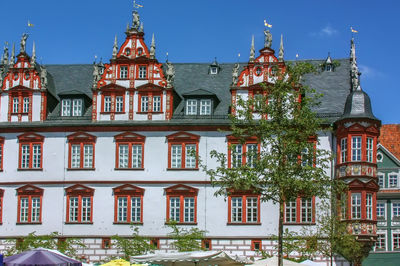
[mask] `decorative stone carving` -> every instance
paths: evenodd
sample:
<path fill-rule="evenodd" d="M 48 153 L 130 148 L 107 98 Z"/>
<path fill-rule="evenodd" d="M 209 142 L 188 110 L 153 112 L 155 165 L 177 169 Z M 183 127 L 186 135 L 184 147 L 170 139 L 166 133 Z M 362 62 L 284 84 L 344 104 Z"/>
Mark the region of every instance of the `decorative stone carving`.
<path fill-rule="evenodd" d="M 272 44 L 272 35 L 269 30 L 264 30 L 265 39 L 264 42 L 264 47 L 266 48 L 270 48 Z"/>
<path fill-rule="evenodd" d="M 255 56 L 254 40 L 254 36 L 253 34 L 252 39 L 250 53 L 249 61 L 252 62 L 254 62 Z"/>
<path fill-rule="evenodd" d="M 99 82 L 101 78 L 101 66 L 98 64 L 93 64 L 93 82 L 92 87 L 95 88 L 97 87 L 98 80 Z"/>
<path fill-rule="evenodd" d="M 43 66 L 41 64 L 40 69 L 40 77 L 41 81 L 42 89 L 46 89 L 48 84 L 47 73 L 47 69 Z"/>
<path fill-rule="evenodd" d="M 8 56 L 9 58 L 8 46 L 4 46 L 3 57 L 2 55 L 2 60 L 1 64 L 5 65 L 8 64 Z"/>
<path fill-rule="evenodd" d="M 138 30 L 140 26 L 140 18 L 139 14 L 135 9 L 135 12 L 134 10 L 132 14 L 133 18 L 132 23 L 132 28 Z"/>
<path fill-rule="evenodd" d="M 15 61 L 15 44 L 13 43 L 11 54 L 11 56 L 9 62 L 10 65 L 13 65 Z"/>
<path fill-rule="evenodd" d="M 153 59 L 155 58 L 155 49 L 156 51 L 155 40 L 154 34 L 153 32 L 152 39 L 150 50 L 150 58 Z"/>
<path fill-rule="evenodd" d="M 173 84 L 175 76 L 175 70 L 173 64 L 169 62 L 166 63 L 167 68 L 165 74 L 166 74 L 167 88 L 169 88 L 173 87 Z"/>
<path fill-rule="evenodd" d="M 236 63 L 234 67 L 233 66 L 232 75 L 232 85 L 237 84 L 239 75 L 239 63 Z"/>
<path fill-rule="evenodd" d="M 21 38 L 20 47 L 20 53 L 25 53 L 26 51 L 26 41 L 28 37 L 28 34 L 24 33 Z"/>
<path fill-rule="evenodd" d="M 113 48 L 112 59 L 116 59 L 117 58 L 118 50 L 117 37 L 115 34 L 115 38 Z"/>

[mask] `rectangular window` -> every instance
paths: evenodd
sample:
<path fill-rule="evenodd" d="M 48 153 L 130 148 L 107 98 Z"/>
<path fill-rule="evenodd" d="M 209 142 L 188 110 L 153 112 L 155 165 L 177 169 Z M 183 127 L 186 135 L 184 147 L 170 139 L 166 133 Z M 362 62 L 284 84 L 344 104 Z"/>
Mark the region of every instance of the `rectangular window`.
<path fill-rule="evenodd" d="M 182 145 L 172 145 L 171 148 L 171 168 L 181 168 L 182 166 Z"/>
<path fill-rule="evenodd" d="M 342 140 L 341 138 L 341 163 L 343 163 L 347 161 L 347 138 L 343 138 Z"/>
<path fill-rule="evenodd" d="M 82 99 L 73 99 L 72 103 L 73 107 L 72 114 L 74 116 L 82 116 L 83 110 L 83 106 Z"/>
<path fill-rule="evenodd" d="M 139 76 L 138 74 L 139 79 L 145 79 L 147 74 L 146 71 L 147 73 L 147 67 L 145 66 L 139 66 Z"/>
<path fill-rule="evenodd" d="M 304 223 L 311 223 L 312 221 L 312 199 L 310 198 L 302 198 L 301 201 L 301 221 Z"/>
<path fill-rule="evenodd" d="M 116 96 L 116 110 L 114 111 L 119 112 L 123 112 L 124 109 L 123 106 L 124 108 L 123 103 L 123 96 Z"/>
<path fill-rule="evenodd" d="M 231 205 L 232 203 L 231 210 L 231 222 L 236 223 L 241 223 L 242 221 L 242 197 L 232 197 L 231 200 Z"/>
<path fill-rule="evenodd" d="M 141 112 L 148 112 L 149 101 L 149 97 L 147 96 L 141 96 Z"/>
<path fill-rule="evenodd" d="M 382 174 L 378 174 L 378 185 L 381 187 L 379 188 L 384 188 L 384 175 Z"/>
<path fill-rule="evenodd" d="M 21 148 L 21 168 L 29 168 L 30 154 L 30 145 L 22 145 Z"/>
<path fill-rule="evenodd" d="M 121 66 L 120 69 L 120 78 L 123 79 L 127 79 L 128 77 L 128 67 L 126 66 Z"/>
<path fill-rule="evenodd" d="M 256 197 L 246 197 L 247 206 L 246 211 L 247 217 L 246 219 L 248 223 L 257 223 L 258 221 L 258 212 L 259 208 L 258 203 L 258 198 Z"/>
<path fill-rule="evenodd" d="M 263 111 L 260 109 L 264 106 L 262 104 L 264 97 L 262 94 L 254 94 L 254 111 L 257 112 Z"/>
<path fill-rule="evenodd" d="M 186 114 L 189 115 L 196 115 L 197 113 L 197 100 L 189 99 L 186 102 Z"/>
<path fill-rule="evenodd" d="M 186 144 L 188 145 L 185 145 L 186 152 L 185 150 L 186 157 L 185 168 L 196 168 L 196 145 L 194 144 Z"/>
<path fill-rule="evenodd" d="M 119 146 L 119 159 L 118 168 L 128 168 L 129 156 L 129 145 L 125 145 L 121 144 Z"/>
<path fill-rule="evenodd" d="M 21 157 L 20 168 L 23 169 L 40 169 L 41 167 L 42 157 L 41 150 L 42 144 L 36 144 L 30 143 L 32 144 L 22 144 L 21 147 Z"/>
<path fill-rule="evenodd" d="M 366 155 L 367 161 L 369 162 L 373 162 L 373 138 L 367 138 Z"/>
<path fill-rule="evenodd" d="M 375 244 L 375 250 L 386 250 L 386 235 L 384 234 L 377 234 L 377 240 Z"/>
<path fill-rule="evenodd" d="M 23 113 L 28 113 L 29 111 L 30 98 L 28 97 L 24 97 L 23 100 Z"/>
<path fill-rule="evenodd" d="M 397 175 L 393 174 L 389 174 L 389 187 L 392 188 L 397 188 L 398 186 L 398 179 Z"/>
<path fill-rule="evenodd" d="M 195 210 L 195 202 L 194 198 L 190 197 L 185 197 L 184 200 L 184 222 L 187 223 L 192 223 L 196 220 L 194 218 Z"/>
<path fill-rule="evenodd" d="M 22 198 L 20 198 L 20 222 L 28 222 L 28 218 L 29 204 L 29 199 L 28 197 L 24 198 L 26 197 Z"/>
<path fill-rule="evenodd" d="M 128 198 L 126 197 L 118 197 L 117 203 L 118 201 L 117 214 L 117 222 L 126 222 L 129 220 L 127 220 L 128 202 Z"/>
<path fill-rule="evenodd" d="M 366 194 L 366 219 L 372 220 L 372 194 Z"/>
<path fill-rule="evenodd" d="M 132 168 L 142 168 L 142 145 L 140 144 L 138 145 L 132 145 Z"/>
<path fill-rule="evenodd" d="M 385 220 L 386 219 L 385 216 L 385 203 L 383 202 L 379 202 L 378 201 L 376 210 L 377 212 L 377 219 L 381 220 Z"/>
<path fill-rule="evenodd" d="M 130 222 L 136 223 L 141 222 L 141 198 L 139 197 L 131 197 L 131 220 Z"/>
<path fill-rule="evenodd" d="M 393 233 L 393 249 L 396 250 L 400 249 L 400 233 Z"/>
<path fill-rule="evenodd" d="M 94 168 L 94 144 L 78 143 L 72 143 L 74 144 L 70 144 L 70 150 L 69 167 L 74 169 L 79 168 L 87 168 L 89 169 Z"/>
<path fill-rule="evenodd" d="M 67 210 L 67 223 L 91 223 L 92 219 L 92 195 L 93 191 L 90 192 L 88 196 L 88 193 L 81 194 L 82 186 L 74 191 L 68 191 L 70 189 L 67 189 L 67 198 L 68 203 Z"/>
<path fill-rule="evenodd" d="M 122 143 L 118 143 L 117 148 L 118 146 L 118 155 L 117 168 L 123 168 L 127 169 L 132 168 L 142 168 L 142 145 L 144 144 Z"/>
<path fill-rule="evenodd" d="M 171 221 L 175 221 L 179 222 L 180 220 L 180 198 L 178 197 L 170 197 L 170 203 L 169 210 L 170 208 L 169 218 Z"/>
<path fill-rule="evenodd" d="M 257 154 L 258 149 L 258 145 L 256 144 L 247 144 L 246 162 L 249 167 L 254 168 L 256 165 L 258 153 Z"/>
<path fill-rule="evenodd" d="M 76 222 L 78 221 L 79 211 L 79 198 L 77 197 L 70 197 L 69 200 L 69 222 Z"/>
<path fill-rule="evenodd" d="M 301 163 L 303 167 L 310 166 L 312 167 L 313 165 L 313 161 L 309 153 L 309 149 L 308 148 L 304 148 L 301 153 Z"/>
<path fill-rule="evenodd" d="M 398 220 L 400 220 L 400 202 L 392 202 L 392 215 L 393 219 Z"/>
<path fill-rule="evenodd" d="M 153 96 L 153 112 L 161 112 L 161 96 Z"/>
<path fill-rule="evenodd" d="M 355 137 L 352 137 L 352 161 L 361 161 L 361 137 L 359 136 Z"/>
<path fill-rule="evenodd" d="M 82 197 L 82 211 L 81 215 L 82 219 L 81 218 L 82 222 L 90 222 L 91 220 L 91 197 Z"/>
<path fill-rule="evenodd" d="M 33 150 L 33 157 L 32 168 L 37 168 L 35 169 L 41 168 L 41 144 L 32 144 Z"/>
<path fill-rule="evenodd" d="M 26 197 L 20 197 L 19 200 L 19 221 L 17 222 L 24 223 L 40 223 L 41 219 L 41 198 L 39 197 L 28 196 Z"/>
<path fill-rule="evenodd" d="M 140 223 L 141 221 L 141 197 L 131 196 L 132 195 L 128 195 L 126 196 L 118 196 L 117 199 L 117 213 L 116 222 L 123 223 Z"/>
<path fill-rule="evenodd" d="M 232 167 L 238 167 L 242 166 L 242 157 L 243 155 L 242 144 L 234 144 L 233 148 L 231 152 L 232 152 Z"/>
<path fill-rule="evenodd" d="M 12 112 L 14 113 L 18 113 L 19 111 L 19 98 L 17 97 L 13 97 L 13 105 Z"/>
<path fill-rule="evenodd" d="M 352 219 L 361 219 L 361 193 L 352 193 L 351 196 L 351 203 Z"/>
<path fill-rule="evenodd" d="M 285 213 L 285 219 L 286 223 L 295 223 L 296 221 L 296 217 L 297 203 L 295 199 L 294 201 L 290 201 L 286 202 Z"/>
<path fill-rule="evenodd" d="M 111 112 L 111 96 L 104 96 L 104 112 Z"/>
<path fill-rule="evenodd" d="M 200 115 L 211 115 L 211 100 L 209 99 L 204 99 L 200 100 Z"/>
<path fill-rule="evenodd" d="M 80 168 L 80 154 L 81 154 L 80 150 L 80 146 L 79 144 L 77 145 L 72 145 L 71 148 L 71 154 L 72 152 L 71 159 L 71 168 Z"/>
<path fill-rule="evenodd" d="M 62 102 L 62 116 L 71 116 L 71 99 L 63 99 Z"/>
<path fill-rule="evenodd" d="M 84 157 L 84 161 L 83 168 L 92 168 L 93 166 L 93 145 L 91 144 L 86 144 L 88 145 L 84 145 L 84 151 L 83 155 Z"/>

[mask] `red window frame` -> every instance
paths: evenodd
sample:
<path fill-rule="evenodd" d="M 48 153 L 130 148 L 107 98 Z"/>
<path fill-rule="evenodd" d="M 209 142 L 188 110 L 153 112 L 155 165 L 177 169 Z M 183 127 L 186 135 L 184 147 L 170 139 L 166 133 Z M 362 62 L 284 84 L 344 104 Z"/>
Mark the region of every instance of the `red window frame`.
<path fill-rule="evenodd" d="M 3 209 L 4 207 L 3 202 L 4 190 L 2 189 L 0 189 L 0 223 L 1 225 L 3 221 L 2 217 L 3 219 Z"/>
<path fill-rule="evenodd" d="M 77 184 L 72 186 L 65 189 L 66 193 L 66 224 L 91 224 L 93 220 L 93 201 L 94 189 L 85 186 L 80 184 Z M 82 198 L 84 197 L 89 197 L 90 199 L 90 221 L 82 221 Z M 77 221 L 70 221 L 70 198 L 73 197 L 77 197 L 78 199 L 78 216 Z"/>
<path fill-rule="evenodd" d="M 0 172 L 3 171 L 3 167 L 4 155 L 4 137 L 0 137 Z"/>
<path fill-rule="evenodd" d="M 9 114 L 12 115 L 31 115 L 32 113 L 32 105 L 33 93 L 30 91 L 17 91 L 19 92 L 14 92 L 10 93 L 9 100 L 10 101 L 9 108 Z M 23 99 L 27 97 L 28 99 L 29 97 L 29 107 L 28 112 L 23 112 L 23 106 L 24 104 Z M 19 102 L 18 103 L 18 112 L 13 112 L 13 100 L 14 98 L 18 98 Z"/>
<path fill-rule="evenodd" d="M 252 144 L 257 144 L 257 152 L 260 153 L 260 144 L 257 138 L 258 137 L 248 137 L 246 138 L 244 143 L 241 143 L 238 138 L 235 137 L 231 135 L 229 135 L 228 137 L 227 135 L 228 145 L 228 168 L 232 168 L 232 153 L 233 145 L 241 144 L 242 146 L 242 166 L 246 165 L 247 161 L 247 145 Z"/>
<path fill-rule="evenodd" d="M 103 91 L 101 97 L 101 114 L 109 114 L 113 113 L 117 114 L 121 114 L 125 113 L 125 93 L 123 92 L 114 92 L 116 91 L 111 92 L 107 91 Z M 117 112 L 116 109 L 116 97 L 118 96 L 122 96 L 123 101 L 122 106 L 122 111 Z M 105 96 L 107 96 L 111 97 L 111 104 L 110 111 L 105 111 Z"/>
<path fill-rule="evenodd" d="M 18 200 L 17 213 L 17 224 L 41 224 L 42 222 L 42 214 L 43 196 L 43 192 L 44 190 L 38 187 L 31 185 L 26 185 L 17 189 Z M 32 198 L 38 198 L 40 199 L 39 214 L 39 221 L 35 222 L 32 222 Z M 25 221 L 21 221 L 21 199 L 24 198 L 28 198 L 28 219 L 25 223 Z"/>
<path fill-rule="evenodd" d="M 261 225 L 260 218 L 260 214 L 261 214 L 260 210 L 261 208 L 260 203 L 261 205 L 260 195 L 258 194 L 253 193 L 250 191 L 238 191 L 230 190 L 228 197 L 228 225 L 240 225 L 244 224 L 249 225 Z M 247 198 L 257 198 L 257 221 L 255 222 L 248 222 L 247 219 Z M 242 210 L 241 214 L 242 220 L 241 222 L 232 221 L 232 198 L 241 198 L 242 200 Z"/>
<path fill-rule="evenodd" d="M 137 112 L 140 113 L 155 113 L 153 114 L 163 113 L 163 93 L 161 92 L 157 93 L 149 92 L 139 92 L 138 97 L 138 107 Z M 160 111 L 153 111 L 154 107 L 153 104 L 154 103 L 153 98 L 155 96 L 159 96 L 160 98 Z M 147 96 L 148 98 L 148 110 L 146 111 L 142 111 L 141 105 L 142 103 L 142 96 Z"/>
<path fill-rule="evenodd" d="M 102 240 L 102 244 L 101 248 L 104 249 L 110 249 L 111 247 L 111 238 L 109 237 L 103 237 Z"/>
<path fill-rule="evenodd" d="M 196 225 L 197 223 L 197 201 L 198 189 L 186 185 L 180 184 L 179 184 L 166 188 L 165 187 L 166 201 L 166 222 L 168 223 L 170 220 L 170 199 L 173 197 L 179 197 L 180 206 L 179 204 L 180 209 L 179 214 L 180 214 L 179 221 L 175 221 L 179 224 L 187 224 Z M 194 221 L 192 222 L 185 222 L 184 219 L 184 199 L 187 198 L 194 198 Z"/>
<path fill-rule="evenodd" d="M 202 239 L 201 244 L 201 248 L 204 250 L 212 250 L 212 240 L 210 239 Z"/>
<path fill-rule="evenodd" d="M 150 245 L 154 246 L 156 249 L 160 249 L 160 247 L 159 238 L 152 238 L 154 239 L 150 239 Z"/>
<path fill-rule="evenodd" d="M 127 184 L 113 188 L 114 196 L 114 224 L 143 224 L 143 203 L 144 189 L 133 185 Z M 131 198 L 133 197 L 139 197 L 141 202 L 140 209 L 140 221 L 138 222 L 132 222 L 131 219 L 131 213 L 132 209 L 131 206 Z M 122 197 L 126 197 L 127 199 L 127 221 L 118 221 L 118 199 Z"/>
<path fill-rule="evenodd" d="M 43 147 L 44 137 L 35 133 L 25 133 L 23 134 L 18 136 L 19 148 L 18 170 L 42 170 L 43 166 Z M 40 167 L 38 168 L 33 168 L 33 145 L 40 145 L 41 154 L 40 163 Z M 29 167 L 25 168 L 22 168 L 22 146 L 24 145 L 29 145 L 30 152 L 29 159 Z"/>
<path fill-rule="evenodd" d="M 262 240 L 258 239 L 252 239 L 251 242 L 251 250 L 254 251 L 261 251 L 262 249 Z M 258 244 L 258 249 L 257 247 Z"/>
<path fill-rule="evenodd" d="M 119 65 L 118 68 L 118 73 L 117 78 L 120 79 L 125 80 L 129 79 L 129 65 L 125 64 L 121 64 L 123 65 Z M 127 76 L 126 78 L 122 78 L 121 75 L 121 68 L 123 67 L 127 67 Z"/>
<path fill-rule="evenodd" d="M 289 225 L 298 225 L 296 224 L 306 225 L 315 224 L 315 196 L 309 197 L 300 197 L 300 196 L 295 199 L 296 203 L 296 221 L 294 222 L 286 222 L 286 201 L 284 204 L 284 215 L 283 220 L 284 218 L 284 224 Z M 311 199 L 311 205 L 312 211 L 311 218 L 311 222 L 303 222 L 302 219 L 302 199 L 306 199 L 309 198 Z"/>
<path fill-rule="evenodd" d="M 181 131 L 167 136 L 168 146 L 168 170 L 198 170 L 198 162 L 199 144 L 200 136 L 193 134 Z M 186 168 L 186 145 L 195 145 L 196 149 L 196 164 L 194 168 Z M 174 145 L 181 145 L 182 149 L 181 162 L 181 167 L 179 168 L 172 168 L 172 146 Z"/>
<path fill-rule="evenodd" d="M 114 136 L 114 139 L 116 143 L 115 169 L 122 170 L 143 170 L 144 168 L 144 145 L 146 137 L 135 133 L 129 132 L 125 132 Z M 138 168 L 133 168 L 132 165 L 132 145 L 141 145 L 142 149 L 142 153 L 141 166 Z M 119 146 L 122 145 L 128 145 L 128 167 L 126 168 L 120 168 L 119 165 Z"/>
<path fill-rule="evenodd" d="M 83 132 L 78 132 L 67 136 L 68 142 L 68 148 L 69 152 L 68 159 L 68 170 L 94 170 L 95 168 L 95 145 L 97 137 Z M 93 149 L 92 167 L 83 167 L 84 165 L 84 145 L 92 145 Z M 80 167 L 74 168 L 71 167 L 72 153 L 72 145 L 80 145 Z"/>
<path fill-rule="evenodd" d="M 144 64 L 139 64 L 141 65 L 137 65 L 136 70 L 136 79 L 140 80 L 144 80 L 148 79 L 149 66 Z M 139 71 L 140 67 L 146 67 L 146 74 L 144 78 L 139 78 Z"/>

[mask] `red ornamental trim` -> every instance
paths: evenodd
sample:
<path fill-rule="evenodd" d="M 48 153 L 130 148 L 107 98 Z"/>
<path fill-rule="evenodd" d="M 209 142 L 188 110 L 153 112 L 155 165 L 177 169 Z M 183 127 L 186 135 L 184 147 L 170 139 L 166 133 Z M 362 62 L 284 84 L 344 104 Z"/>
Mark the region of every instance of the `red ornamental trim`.
<path fill-rule="evenodd" d="M 77 184 L 64 189 L 68 195 L 80 195 L 93 196 L 94 194 L 94 189 L 83 185 L 81 184 Z"/>

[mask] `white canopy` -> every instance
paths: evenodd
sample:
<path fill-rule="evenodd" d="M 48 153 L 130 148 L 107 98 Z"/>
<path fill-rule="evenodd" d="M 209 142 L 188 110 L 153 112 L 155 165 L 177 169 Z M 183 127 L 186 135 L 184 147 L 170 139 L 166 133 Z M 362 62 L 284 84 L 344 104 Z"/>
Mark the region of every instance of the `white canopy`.
<path fill-rule="evenodd" d="M 194 252 L 187 252 L 165 253 L 159 253 L 136 256 L 133 256 L 132 259 L 135 263 L 151 263 L 158 264 L 166 266 L 191 266 L 189 265 L 202 266 L 214 265 L 225 266 L 242 266 L 245 264 L 232 258 L 224 252 L 222 251 L 217 252 L 213 251 L 196 251 Z"/>
<path fill-rule="evenodd" d="M 256 261 L 252 264 L 247 264 L 250 266 L 274 266 L 278 265 L 278 257 L 274 256 L 273 257 Z M 297 263 L 289 260 L 283 259 L 283 265 L 286 266 L 297 266 L 301 265 L 304 266 L 304 264 Z"/>

